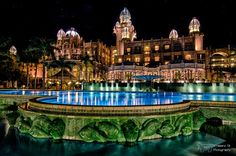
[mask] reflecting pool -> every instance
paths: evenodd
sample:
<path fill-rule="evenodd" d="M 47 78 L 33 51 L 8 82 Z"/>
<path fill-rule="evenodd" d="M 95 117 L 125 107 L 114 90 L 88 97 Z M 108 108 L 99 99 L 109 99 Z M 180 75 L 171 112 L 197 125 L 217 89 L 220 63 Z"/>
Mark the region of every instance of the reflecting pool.
<path fill-rule="evenodd" d="M 36 95 L 55 96 L 55 98 L 45 99 L 39 100 L 42 102 L 57 104 L 85 105 L 102 106 L 119 106 L 142 105 L 150 105 L 165 104 L 178 103 L 184 100 L 196 100 L 219 101 L 236 101 L 236 94 L 231 93 L 227 94 L 223 93 L 191 93 L 169 92 L 124 92 L 90 91 L 45 91 L 23 90 L 1 90 L 0 94 L 4 94 L 27 95 Z"/>

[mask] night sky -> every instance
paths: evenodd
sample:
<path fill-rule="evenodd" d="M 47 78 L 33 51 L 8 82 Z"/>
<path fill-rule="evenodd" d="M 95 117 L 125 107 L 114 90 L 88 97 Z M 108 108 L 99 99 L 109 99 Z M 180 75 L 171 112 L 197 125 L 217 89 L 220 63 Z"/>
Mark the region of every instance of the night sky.
<path fill-rule="evenodd" d="M 91 40 L 96 41 L 100 39 L 108 45 L 115 45 L 115 34 L 112 34 L 114 25 L 119 18 L 120 13 L 124 7 L 127 7 L 131 14 L 133 24 L 136 28 L 138 40 L 154 38 L 167 37 L 172 28 L 176 29 L 181 37 L 183 35 L 188 35 L 188 26 L 192 17 L 197 17 L 201 24 L 200 28 L 204 35 L 204 47 L 217 47 L 227 47 L 227 44 L 236 45 L 236 24 L 234 24 L 236 20 L 236 11 L 234 11 L 236 7 L 233 0 L 226 0 L 220 1 L 216 0 L 212 1 L 208 0 L 183 1 L 173 0 L 116 0 L 79 0 L 75 1 L 69 0 L 33 0 L 29 1 L 19 0 L 5 0 L 4 2 L 0 1 L 0 28 L 0 36 L 9 36 L 13 38 L 17 49 L 21 49 L 27 44 L 27 40 L 33 36 L 43 36 L 57 40 L 56 39 L 57 31 L 62 28 L 66 31 L 73 26 L 86 42 Z"/>

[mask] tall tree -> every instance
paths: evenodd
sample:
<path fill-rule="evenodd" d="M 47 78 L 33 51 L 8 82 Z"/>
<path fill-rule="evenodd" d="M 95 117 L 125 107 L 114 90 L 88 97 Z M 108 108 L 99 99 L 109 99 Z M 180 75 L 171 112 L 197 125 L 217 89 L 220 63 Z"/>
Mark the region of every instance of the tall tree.
<path fill-rule="evenodd" d="M 25 54 L 22 55 L 25 55 L 26 59 L 25 57 L 26 60 L 24 61 L 27 63 L 34 64 L 34 68 L 35 66 L 34 71 L 35 71 L 34 74 L 34 89 L 36 89 L 37 85 L 37 76 L 38 66 L 40 61 L 42 57 L 42 53 L 43 52 L 39 51 L 37 47 L 33 47 L 33 46 L 30 42 L 29 44 L 25 51 Z"/>
<path fill-rule="evenodd" d="M 80 57 L 84 70 L 85 68 L 85 79 L 88 83 L 90 81 L 90 77 L 91 71 L 93 68 L 94 63 L 92 57 L 91 57 L 87 54 L 85 54 L 81 56 L 81 59 Z"/>
<path fill-rule="evenodd" d="M 12 46 L 12 38 L 8 37 L 1 37 L 0 40 L 0 65 L 1 63 L 0 70 L 0 80 L 7 81 L 8 85 L 10 81 L 10 85 L 11 83 L 10 87 L 14 86 L 12 84 L 13 81 L 17 81 L 20 76 L 19 68 L 18 68 L 16 60 L 16 56 L 12 57 L 11 56 L 9 51 L 11 46 Z"/>
<path fill-rule="evenodd" d="M 45 38 L 41 37 L 37 37 L 30 40 L 30 45 L 37 51 L 40 56 L 41 54 L 42 59 L 43 69 L 42 84 L 42 88 L 45 89 L 45 78 L 46 70 L 45 68 L 47 63 L 46 61 L 46 57 L 48 56 L 52 56 L 50 57 L 54 58 L 54 49 L 55 49 L 57 48 L 53 45 L 53 41 L 50 39 Z"/>
<path fill-rule="evenodd" d="M 23 62 L 23 68 L 24 68 L 26 64 L 26 86 L 27 90 L 29 88 L 30 78 L 29 71 L 29 67 L 32 62 L 31 63 L 32 57 L 32 51 L 31 47 L 26 47 L 28 48 L 25 48 L 21 54 L 20 59 L 21 62 Z"/>
<path fill-rule="evenodd" d="M 51 68 L 60 68 L 61 73 L 61 77 L 60 80 L 61 78 L 60 82 L 61 80 L 60 86 L 61 91 L 63 88 L 64 71 L 67 69 L 71 70 L 70 71 L 72 70 L 74 65 L 76 65 L 76 63 L 72 61 L 68 61 L 63 58 L 58 59 L 60 60 L 54 60 L 48 64 L 48 67 Z"/>

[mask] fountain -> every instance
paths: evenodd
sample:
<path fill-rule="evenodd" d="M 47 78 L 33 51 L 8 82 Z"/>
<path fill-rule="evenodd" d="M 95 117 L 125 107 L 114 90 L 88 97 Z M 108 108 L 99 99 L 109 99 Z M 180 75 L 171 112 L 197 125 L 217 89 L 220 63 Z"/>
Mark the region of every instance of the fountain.
<path fill-rule="evenodd" d="M 220 118 L 225 118 L 224 113 L 233 110 L 231 115 L 235 116 L 236 95 L 217 94 L 213 94 L 205 96 L 203 93 L 188 93 L 184 94 L 171 92 L 134 92 L 82 91 L 50 91 L 50 97 L 48 92 L 44 91 L 20 90 L 16 91 L 1 91 L 2 98 L 6 98 L 7 93 L 16 95 L 9 95 L 9 99 L 14 100 L 19 100 L 19 95 L 30 95 L 37 94 L 37 97 L 30 100 L 19 105 L 19 110 L 21 115 L 17 120 L 15 126 L 23 133 L 27 133 L 37 138 L 46 138 L 74 140 L 79 140 L 89 142 L 97 141 L 98 142 L 124 142 L 131 143 L 148 139 L 165 138 L 170 138 L 182 135 L 190 135 L 195 130 L 199 130 L 201 126 L 205 121 L 205 115 L 210 116 L 220 115 Z M 214 106 L 215 110 L 204 108 L 209 106 Z M 222 110 L 226 105 L 228 110 Z M 200 112 L 198 107 L 203 107 Z M 209 101 L 202 101 L 206 98 Z M 106 89 L 109 84 L 105 84 Z M 38 96 L 43 95 L 42 98 Z"/>

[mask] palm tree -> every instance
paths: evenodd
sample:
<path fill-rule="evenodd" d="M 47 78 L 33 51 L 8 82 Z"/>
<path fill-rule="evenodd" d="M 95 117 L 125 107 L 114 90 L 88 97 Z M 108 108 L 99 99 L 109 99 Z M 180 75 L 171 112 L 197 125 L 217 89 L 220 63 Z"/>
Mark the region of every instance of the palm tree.
<path fill-rule="evenodd" d="M 87 54 L 81 56 L 81 61 L 85 69 L 85 79 L 87 82 L 90 81 L 90 70 L 93 69 L 93 64 L 94 66 L 93 61 L 93 59 Z"/>
<path fill-rule="evenodd" d="M 100 74 L 101 72 L 100 79 L 102 79 L 103 81 L 107 81 L 107 73 L 108 69 L 106 65 L 101 65 L 100 68 Z"/>
<path fill-rule="evenodd" d="M 35 51 L 37 51 L 40 57 L 42 57 L 43 71 L 42 84 L 42 88 L 45 89 L 45 75 L 46 73 L 45 68 L 47 63 L 46 60 L 46 56 L 52 56 L 54 59 L 54 52 L 53 52 L 56 47 L 51 43 L 53 43 L 52 40 L 49 39 L 36 37 L 36 38 L 31 39 L 30 42 L 31 47 L 33 47 Z"/>
<path fill-rule="evenodd" d="M 0 80 L 7 81 L 7 83 L 8 85 L 10 81 L 10 86 L 12 86 L 12 82 L 17 80 L 20 76 L 20 73 L 17 64 L 16 59 L 12 58 L 10 54 L 9 53 L 10 46 L 12 45 L 12 39 L 9 37 L 1 37 L 0 40 L 0 65 L 1 63 L 0 70 Z"/>
<path fill-rule="evenodd" d="M 71 61 L 67 61 L 63 58 L 58 59 L 60 60 L 54 60 L 48 64 L 48 67 L 51 68 L 60 68 L 61 72 L 61 78 L 60 82 L 61 81 L 60 88 L 62 91 L 63 82 L 64 72 L 66 68 L 70 70 L 72 70 L 73 66 L 77 64 L 76 63 Z"/>
<path fill-rule="evenodd" d="M 0 70 L 0 80 L 5 81 L 6 81 L 8 82 L 6 83 L 11 85 L 6 85 L 11 87 L 13 86 L 13 82 L 18 80 L 20 76 L 20 72 L 18 67 L 17 65 L 12 58 L 11 59 L 8 55 L 4 55 L 0 53 L 0 65 L 1 63 Z"/>
<path fill-rule="evenodd" d="M 35 68 L 33 69 L 35 70 L 34 75 L 34 89 L 36 89 L 37 85 L 37 75 L 38 67 L 41 57 L 42 59 L 42 54 L 39 50 L 38 52 L 38 48 L 32 47 L 32 46 L 30 43 L 26 49 L 27 54 L 28 53 L 27 55 L 29 62 L 34 64 Z"/>
<path fill-rule="evenodd" d="M 27 48 L 23 50 L 23 53 L 21 53 L 20 60 L 22 62 L 25 64 L 26 64 L 26 80 L 27 78 L 26 83 L 26 88 L 29 88 L 29 65 L 32 64 L 31 59 L 32 61 L 32 56 L 33 56 L 31 47 L 27 47 Z"/>
<path fill-rule="evenodd" d="M 78 68 L 78 81 L 82 80 L 81 79 L 83 67 L 83 64 L 79 61 L 80 62 L 76 62 L 78 63 L 76 64 Z"/>

